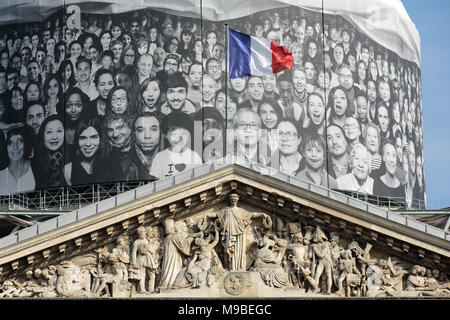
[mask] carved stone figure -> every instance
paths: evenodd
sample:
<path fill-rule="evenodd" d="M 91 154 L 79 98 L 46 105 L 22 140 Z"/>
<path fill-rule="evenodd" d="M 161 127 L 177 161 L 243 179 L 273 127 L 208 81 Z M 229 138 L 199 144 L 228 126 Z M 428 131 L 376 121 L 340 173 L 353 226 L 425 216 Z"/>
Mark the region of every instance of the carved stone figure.
<path fill-rule="evenodd" d="M 348 297 L 353 295 L 360 296 L 360 286 L 362 277 L 361 272 L 357 269 L 356 264 L 353 258 L 350 250 L 346 250 L 341 253 L 341 257 L 339 260 L 338 269 L 340 273 L 338 280 L 338 295 L 344 296 L 344 295 Z M 343 284 L 344 280 L 346 284 L 346 289 L 344 293 Z M 352 294 L 353 288 L 356 293 Z"/>
<path fill-rule="evenodd" d="M 164 254 L 162 262 L 161 277 L 159 287 L 161 289 L 172 289 L 178 275 L 183 268 L 183 255 L 187 256 L 191 256 L 191 243 L 193 242 L 195 234 L 185 236 L 175 233 L 175 227 L 174 220 L 170 219 L 167 219 L 163 222 L 166 236 L 164 242 Z"/>
<path fill-rule="evenodd" d="M 333 266 L 331 254 L 331 246 L 329 242 L 327 237 L 320 227 L 317 227 L 314 233 L 313 238 L 313 243 L 312 247 L 314 255 L 317 261 L 317 265 L 315 273 L 315 279 L 316 287 L 315 292 L 319 292 L 320 290 L 319 282 L 324 270 L 326 275 L 327 280 L 326 293 L 331 295 L 332 281 L 332 268 Z"/>
<path fill-rule="evenodd" d="M 306 244 L 304 246 L 303 237 L 301 232 L 298 228 L 294 228 L 297 230 L 292 230 L 291 235 L 291 242 L 287 248 L 291 253 L 288 258 L 292 262 L 295 280 L 301 288 L 302 286 L 302 278 L 306 279 L 313 290 L 316 290 L 317 285 L 311 275 L 310 262 L 308 258 L 308 253 Z"/>
<path fill-rule="evenodd" d="M 217 213 L 207 215 L 214 218 L 217 217 L 218 222 L 221 226 L 221 232 L 222 240 L 226 255 L 228 258 L 230 271 L 246 271 L 247 267 L 246 252 L 246 228 L 249 226 L 252 219 L 263 218 L 266 225 L 273 225 L 270 216 L 264 213 L 253 213 L 237 207 L 239 196 L 236 194 L 231 194 L 230 197 L 231 207 L 226 208 Z"/>
<path fill-rule="evenodd" d="M 94 278 L 91 290 L 94 296 L 100 296 L 105 288 L 107 294 L 113 297 L 125 296 L 129 296 L 130 283 L 128 281 L 128 263 L 129 265 L 128 239 L 124 236 L 120 236 L 117 240 L 117 245 L 110 254 L 106 248 L 97 251 L 99 255 L 98 260 L 97 274 Z"/>
<path fill-rule="evenodd" d="M 261 238 L 256 240 L 257 248 L 255 259 L 250 270 L 259 271 L 264 282 L 270 287 L 286 287 L 288 284 L 288 277 L 282 265 L 282 261 L 287 247 L 287 240 L 281 239 L 267 231 L 265 231 Z"/>
<path fill-rule="evenodd" d="M 63 262 L 58 266 L 57 271 L 58 277 L 56 285 L 56 290 L 60 296 L 67 297 L 87 297 L 91 294 L 85 290 L 80 288 L 79 277 L 77 273 L 77 267 L 70 262 Z"/>
<path fill-rule="evenodd" d="M 147 238 L 147 231 L 144 226 L 140 226 L 136 231 L 138 238 L 134 241 L 131 255 L 129 273 L 129 278 L 138 280 L 137 292 L 141 293 L 148 292 L 153 292 L 155 288 L 155 284 L 157 264 L 153 256 L 155 253 L 156 249 L 152 246 Z"/>

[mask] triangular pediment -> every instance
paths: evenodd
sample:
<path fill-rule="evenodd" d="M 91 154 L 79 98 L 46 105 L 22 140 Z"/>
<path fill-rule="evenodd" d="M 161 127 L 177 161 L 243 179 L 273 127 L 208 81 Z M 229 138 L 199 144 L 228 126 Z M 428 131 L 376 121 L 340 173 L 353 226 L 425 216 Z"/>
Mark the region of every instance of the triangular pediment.
<path fill-rule="evenodd" d="M 95 214 L 83 216 L 83 211 L 76 212 L 77 220 L 63 225 L 59 219 L 57 226 L 41 234 L 38 225 L 36 235 L 17 237 L 17 242 L 0 249 L 0 263 L 2 281 L 13 281 L 45 282 L 40 271 L 63 283 L 73 273 L 78 274 L 79 283 L 71 288 L 63 289 L 40 287 L 34 295 L 96 296 L 107 294 L 124 297 L 139 295 L 140 286 L 148 286 L 147 280 L 153 281 L 152 288 L 159 289 L 159 293 L 146 294 L 150 297 L 185 296 L 228 297 L 243 296 L 307 296 L 312 286 L 307 277 L 314 277 L 320 262 L 319 253 L 313 253 L 314 244 L 321 248 L 320 242 L 331 243 L 333 238 L 337 244 L 334 254 L 333 295 L 338 288 L 339 263 L 345 264 L 346 249 L 353 249 L 351 259 L 360 269 L 362 256 L 366 255 L 373 265 L 371 271 L 392 267 L 401 270 L 419 265 L 449 273 L 450 242 L 446 238 L 419 223 L 328 190 L 273 172 L 266 174 L 234 164 L 221 167 L 205 169 L 202 174 L 178 177 L 152 185 L 152 189 L 134 190 L 134 199 L 127 202 L 118 200 L 110 209 L 100 210 L 106 203 L 98 203 Z M 307 241 L 308 262 L 300 267 L 293 260 L 298 233 Z M 147 230 L 149 253 L 138 255 L 139 245 L 135 244 L 140 230 Z M 239 201 L 236 209 L 242 217 L 238 219 L 223 213 L 230 209 L 230 194 L 239 195 Z M 215 224 L 218 230 L 218 238 L 212 251 L 201 252 L 201 242 L 207 247 L 216 241 Z M 348 280 L 348 286 L 362 294 L 368 291 Z M 237 255 L 236 250 L 245 256 L 244 262 L 236 262 L 229 255 Z M 319 293 L 326 294 L 326 287 L 320 288 L 326 272 L 318 280 Z M 193 293 L 191 288 L 197 284 L 203 288 Z M 174 224 L 173 233 L 167 233 L 172 220 Z M 175 268 L 168 261 L 172 258 L 177 260 Z M 348 276 L 356 281 L 359 276 Z M 138 281 L 145 277 L 144 285 Z M 168 250 L 175 250 L 171 257 Z M 28 273 L 30 279 L 23 278 Z"/>

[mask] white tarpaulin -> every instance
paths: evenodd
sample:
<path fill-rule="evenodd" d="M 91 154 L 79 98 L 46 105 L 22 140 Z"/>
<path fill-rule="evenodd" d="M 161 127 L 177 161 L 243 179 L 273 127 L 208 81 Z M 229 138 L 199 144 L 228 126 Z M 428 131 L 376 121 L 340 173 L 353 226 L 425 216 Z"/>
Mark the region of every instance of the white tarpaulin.
<path fill-rule="evenodd" d="M 45 19 L 63 6 L 74 4 L 79 5 L 82 13 L 112 14 L 125 12 L 147 8 L 160 9 L 169 13 L 193 17 L 203 16 L 203 19 L 218 21 L 238 18 L 261 11 L 290 5 L 302 7 L 312 10 L 321 11 L 323 6 L 324 13 L 340 15 L 352 23 L 368 36 L 381 45 L 397 53 L 400 57 L 415 62 L 420 66 L 420 39 L 417 29 L 409 17 L 403 5 L 400 0 L 247 0 L 130 0 L 100 0 L 94 1 L 74 0 L 3 0 L 0 3 L 0 25 L 41 21 Z"/>

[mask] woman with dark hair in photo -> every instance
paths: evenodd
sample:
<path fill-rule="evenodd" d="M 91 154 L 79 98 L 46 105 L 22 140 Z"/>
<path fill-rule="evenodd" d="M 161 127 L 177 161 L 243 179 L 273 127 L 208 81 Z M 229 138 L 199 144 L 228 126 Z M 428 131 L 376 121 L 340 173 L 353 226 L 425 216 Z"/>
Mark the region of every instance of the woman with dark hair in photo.
<path fill-rule="evenodd" d="M 147 53 L 153 55 L 154 50 L 158 47 L 161 47 L 160 34 L 160 33 L 157 27 L 156 26 L 152 26 L 149 28 L 148 37 L 149 35 L 148 49 Z"/>
<path fill-rule="evenodd" d="M 0 151 L 8 156 L 8 166 L 4 169 L 0 171 L 0 181 L 2 181 L 0 188 L 0 194 L 2 195 L 14 193 L 18 192 L 31 191 L 35 189 L 36 184 L 32 166 L 30 161 L 31 147 L 27 138 L 28 137 L 25 126 L 9 130 L 6 137 L 6 150 L 0 150 Z"/>
<path fill-rule="evenodd" d="M 396 177 L 397 167 L 397 151 L 394 144 L 391 140 L 386 140 L 383 144 L 382 149 L 382 153 L 383 163 L 382 168 L 384 169 L 384 173 L 379 173 L 382 175 L 374 178 L 374 185 L 373 190 L 375 195 L 382 196 L 390 197 L 395 198 L 392 200 L 396 200 L 404 198 L 404 189 L 401 184 L 400 180 Z"/>
<path fill-rule="evenodd" d="M 377 83 L 379 78 L 378 71 L 378 67 L 376 62 L 371 60 L 369 63 L 368 68 L 368 81 L 369 79 L 373 81 L 375 82 L 373 83 Z"/>
<path fill-rule="evenodd" d="M 235 78 L 229 79 L 228 93 L 232 98 L 238 105 L 242 103 L 249 98 L 246 88 L 247 88 L 247 83 L 249 78 L 245 77 L 246 78 Z"/>
<path fill-rule="evenodd" d="M 65 59 L 66 57 L 66 44 L 64 41 L 60 41 L 56 43 L 54 53 L 54 62 L 55 70 L 57 70 L 61 67 L 60 66 Z"/>
<path fill-rule="evenodd" d="M 367 82 L 367 92 L 368 114 L 368 118 L 370 122 L 375 122 L 376 105 L 378 98 L 377 99 L 378 96 L 376 88 L 376 82 L 370 79 Z"/>
<path fill-rule="evenodd" d="M 129 67 L 134 69 L 135 71 L 137 67 L 138 56 L 139 57 L 138 51 L 135 47 L 131 46 L 127 46 L 123 48 L 119 63 L 119 65 L 123 68 Z"/>
<path fill-rule="evenodd" d="M 62 114 L 62 105 L 63 101 L 62 100 L 63 92 L 60 78 L 55 74 L 50 74 L 50 76 L 46 78 L 43 88 L 43 99 L 45 111 L 45 115 L 46 117 L 50 115 L 57 114 Z"/>
<path fill-rule="evenodd" d="M 37 51 L 36 52 L 35 59 L 39 65 L 40 66 L 42 66 L 42 61 L 47 54 L 47 53 L 46 49 L 42 47 L 38 47 Z"/>
<path fill-rule="evenodd" d="M 36 55 L 36 53 L 40 44 L 40 38 L 38 33 L 33 33 L 31 36 L 31 43 L 32 57 L 35 57 Z"/>
<path fill-rule="evenodd" d="M 177 53 L 181 55 L 188 54 L 192 54 L 193 50 L 194 39 L 191 30 L 187 29 L 183 29 L 181 33 L 180 41 L 178 45 L 178 48 Z"/>
<path fill-rule="evenodd" d="M 268 147 L 267 154 L 270 154 L 278 148 L 278 144 L 277 133 L 276 129 L 279 122 L 283 116 L 283 112 L 281 108 L 273 99 L 263 98 L 258 107 L 257 112 L 261 119 L 261 126 L 260 143 L 264 144 Z"/>
<path fill-rule="evenodd" d="M 24 105 L 25 107 L 25 102 L 24 95 L 22 89 L 18 86 L 16 86 L 11 89 L 10 96 L 10 101 L 9 108 L 7 107 L 5 114 L 6 114 L 6 118 L 4 119 L 8 119 L 10 123 L 18 123 L 23 121 L 24 114 L 25 110 Z"/>
<path fill-rule="evenodd" d="M 322 95 L 316 92 L 309 94 L 307 99 L 306 106 L 307 118 L 309 119 L 309 123 L 306 129 L 307 133 L 316 133 L 322 136 L 324 136 L 325 121 L 326 109 L 324 101 Z"/>
<path fill-rule="evenodd" d="M 94 82 L 99 95 L 97 98 L 89 102 L 89 106 L 88 111 L 91 117 L 96 117 L 103 118 L 105 115 L 107 106 L 107 102 L 108 95 L 110 91 L 115 85 L 113 75 L 111 71 L 106 69 L 100 68 L 96 73 L 94 78 Z"/>
<path fill-rule="evenodd" d="M 111 32 L 107 30 L 103 30 L 105 31 L 102 31 L 99 37 L 100 42 L 102 46 L 102 52 L 107 51 L 105 50 L 110 50 L 111 46 L 112 38 Z"/>
<path fill-rule="evenodd" d="M 123 31 L 121 26 L 119 25 L 121 24 L 113 24 L 110 29 L 111 34 L 112 36 L 112 40 L 118 40 L 122 34 Z"/>
<path fill-rule="evenodd" d="M 206 34 L 205 43 L 205 47 L 206 55 L 208 55 L 204 58 L 208 58 L 213 57 L 213 49 L 214 45 L 218 42 L 218 35 L 216 31 L 214 30 L 209 30 Z"/>
<path fill-rule="evenodd" d="M 121 86 L 115 86 L 109 91 L 108 96 L 106 103 L 106 114 L 110 113 L 121 114 L 125 113 L 129 117 L 133 117 L 135 113 L 134 106 L 130 103 L 132 102 L 130 98 L 129 91 L 125 87 Z"/>
<path fill-rule="evenodd" d="M 82 89 L 75 87 L 69 89 L 64 96 L 64 101 L 65 105 L 64 109 L 65 141 L 65 149 L 66 161 L 69 162 L 73 154 L 75 131 L 80 120 L 88 114 L 89 97 L 80 90 Z"/>
<path fill-rule="evenodd" d="M 194 41 L 193 52 L 195 57 L 195 61 L 201 63 L 202 65 L 203 66 L 207 59 L 207 51 L 201 39 L 197 39 Z"/>
<path fill-rule="evenodd" d="M 233 128 L 233 119 L 234 115 L 237 110 L 237 105 L 230 95 L 225 95 L 225 93 L 223 89 L 221 89 L 216 92 L 214 102 L 214 106 L 221 114 L 224 120 L 225 124 L 225 128 Z"/>
<path fill-rule="evenodd" d="M 67 91 L 68 88 L 75 86 L 76 82 L 75 78 L 74 67 L 70 60 L 66 59 L 67 60 L 62 61 L 57 72 L 57 74 L 61 80 L 62 90 L 63 93 Z"/>
<path fill-rule="evenodd" d="M 140 86 L 139 89 L 137 103 L 137 110 L 139 115 L 146 112 L 150 112 L 159 115 L 161 111 L 162 99 L 162 95 L 160 82 L 157 78 L 151 77 L 144 80 Z"/>
<path fill-rule="evenodd" d="M 330 92 L 328 101 L 327 114 L 328 124 L 335 124 L 343 128 L 346 117 L 352 116 L 351 111 L 353 108 L 349 105 L 352 103 L 348 98 L 345 88 L 339 86 L 334 88 Z"/>
<path fill-rule="evenodd" d="M 77 40 L 75 40 L 71 42 L 69 46 L 69 60 L 70 60 L 72 64 L 74 69 L 75 69 L 77 59 L 81 56 L 82 52 L 82 44 Z"/>
<path fill-rule="evenodd" d="M 319 50 L 319 46 L 316 40 L 312 39 L 309 39 L 305 46 L 306 52 L 304 60 L 309 61 L 315 66 L 317 66 L 319 61 L 321 60 L 319 54 L 320 56 Z"/>
<path fill-rule="evenodd" d="M 164 44 L 163 48 L 167 54 L 171 53 L 173 54 L 177 54 L 178 49 L 179 45 L 179 41 L 178 38 L 174 37 L 170 37 Z"/>
<path fill-rule="evenodd" d="M 33 158 L 33 165 L 35 176 L 37 190 L 42 189 L 62 186 L 65 184 L 63 171 L 64 165 L 64 122 L 59 115 L 53 115 L 46 118 L 41 124 L 38 135 L 38 145 L 35 150 L 36 154 Z"/>
<path fill-rule="evenodd" d="M 90 59 L 90 47 L 93 45 L 94 41 L 94 37 L 98 39 L 96 35 L 95 34 L 87 33 L 83 33 L 78 39 L 82 45 L 82 51 L 81 55 L 89 59 Z"/>
<path fill-rule="evenodd" d="M 124 47 L 132 45 L 133 46 L 135 46 L 135 44 L 133 36 L 128 31 L 124 31 L 121 36 L 120 36 L 118 40 L 122 43 Z"/>
<path fill-rule="evenodd" d="M 388 108 L 389 114 L 389 118 L 391 119 L 390 128 L 393 137 L 395 136 L 397 131 L 402 131 L 401 125 L 402 119 L 402 114 L 400 109 L 400 105 L 398 100 L 395 96 L 392 103 L 392 108 Z"/>
<path fill-rule="evenodd" d="M 42 95 L 41 94 L 41 88 L 38 82 L 34 81 L 30 81 L 27 85 L 24 91 L 25 104 L 27 104 L 33 101 L 36 101 L 41 100 Z"/>
<path fill-rule="evenodd" d="M 367 68 L 364 61 L 360 60 L 356 62 L 355 80 L 353 85 L 365 92 L 367 88 L 366 84 L 367 72 Z"/>
<path fill-rule="evenodd" d="M 85 117 L 79 121 L 75 132 L 74 145 L 74 156 L 72 157 L 72 161 L 67 163 L 64 168 L 64 175 L 67 185 L 77 185 L 90 184 L 102 181 L 111 181 L 108 178 L 108 173 L 104 162 L 105 158 L 105 151 L 104 146 L 101 121 L 97 118 Z"/>
<path fill-rule="evenodd" d="M 309 94 L 313 92 L 315 88 L 315 85 L 317 81 L 317 79 L 316 74 L 317 76 L 316 68 L 315 64 L 311 61 L 307 59 L 304 63 L 304 68 L 307 82 L 306 85 L 306 92 Z"/>

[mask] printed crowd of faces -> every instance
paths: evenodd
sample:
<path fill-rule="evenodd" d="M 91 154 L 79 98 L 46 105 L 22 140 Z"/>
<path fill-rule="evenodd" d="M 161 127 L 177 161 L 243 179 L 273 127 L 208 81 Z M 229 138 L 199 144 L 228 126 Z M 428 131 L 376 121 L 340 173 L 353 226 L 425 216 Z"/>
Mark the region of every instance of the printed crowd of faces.
<path fill-rule="evenodd" d="M 8 170 L 8 186 L 0 189 L 0 194 L 81 183 L 71 178 L 80 164 L 86 177 L 104 175 L 104 180 L 149 180 L 163 178 L 184 170 L 195 164 L 216 159 L 229 152 L 327 187 L 396 199 L 410 207 L 424 207 L 423 140 L 420 71 L 417 65 L 380 46 L 339 16 L 324 15 L 294 6 L 260 13 L 227 22 L 230 27 L 244 33 L 271 39 L 290 50 L 293 56 L 293 68 L 270 76 L 227 79 L 224 23 L 175 16 L 147 9 L 118 15 L 82 15 L 82 29 L 67 29 L 62 14 L 56 14 L 41 24 L 26 24 L 0 27 L 0 125 L 5 151 L 0 159 L 0 169 Z M 39 183 L 36 172 L 41 169 L 36 159 L 41 150 L 51 152 L 63 148 L 63 163 L 52 168 L 61 171 L 54 182 Z M 98 161 L 104 165 L 101 173 L 95 172 Z M 27 167 L 34 175 L 34 188 L 29 173 L 25 176 Z M 108 167 L 120 167 L 122 171 L 110 172 Z M 165 163 L 154 164 L 154 158 Z M 167 171 L 161 165 L 171 165 Z M 214 148 L 206 147 L 213 142 Z"/>

